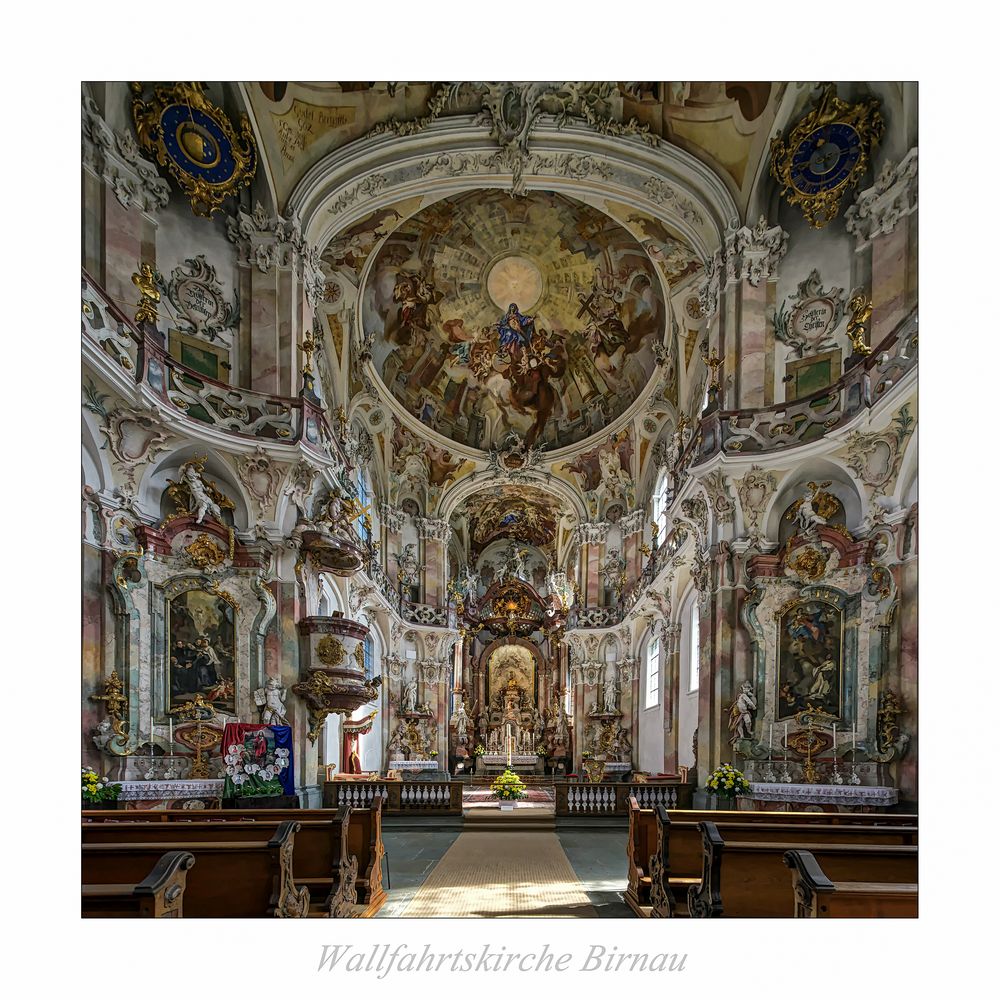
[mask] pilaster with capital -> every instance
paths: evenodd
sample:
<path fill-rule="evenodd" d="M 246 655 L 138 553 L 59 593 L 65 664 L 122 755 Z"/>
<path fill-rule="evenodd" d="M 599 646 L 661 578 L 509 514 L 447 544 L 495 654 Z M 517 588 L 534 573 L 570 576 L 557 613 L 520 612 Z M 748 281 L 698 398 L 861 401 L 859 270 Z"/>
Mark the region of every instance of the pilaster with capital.
<path fill-rule="evenodd" d="M 604 547 L 611 524 L 603 521 L 581 523 L 574 529 L 580 541 L 580 592 L 582 603 L 587 607 L 599 605 L 601 591 L 601 566 L 603 562 Z"/>
<path fill-rule="evenodd" d="M 252 303 L 241 317 L 240 383 L 258 391 L 287 396 L 298 395 L 301 370 L 299 345 L 312 334 L 315 309 L 322 297 L 323 281 L 317 248 L 307 245 L 296 220 L 270 215 L 259 202 L 251 213 L 240 210 L 228 219 L 227 236 L 237 246 L 242 301 Z"/>
<path fill-rule="evenodd" d="M 778 264 L 787 251 L 788 235 L 780 226 L 770 225 L 762 215 L 754 226 L 731 227 L 726 234 L 723 246 L 707 263 L 699 295 L 703 313 L 709 320 L 708 354 L 715 354 L 721 359 L 719 407 L 724 409 L 765 406 L 772 402 L 773 331 L 768 316 L 775 304 Z"/>
<path fill-rule="evenodd" d="M 132 133 L 112 129 L 103 118 L 95 101 L 84 92 L 82 96 L 82 155 L 83 265 L 130 318 L 139 297 L 131 277 L 141 262 L 156 266 L 157 213 L 168 205 L 170 190 L 167 181 L 160 176 L 155 164 L 143 157 Z"/>
<path fill-rule="evenodd" d="M 424 600 L 427 604 L 440 606 L 446 603 L 447 585 L 446 574 L 447 546 L 451 533 L 451 528 L 445 519 L 417 518 L 418 533 L 424 548 Z"/>
<path fill-rule="evenodd" d="M 873 186 L 859 192 L 845 214 L 845 227 L 856 239 L 852 278 L 854 285 L 863 288 L 870 283 L 872 308 L 870 345 L 876 345 L 897 326 L 916 305 L 918 293 L 917 269 L 918 148 L 914 147 L 897 163 L 885 162 Z"/>

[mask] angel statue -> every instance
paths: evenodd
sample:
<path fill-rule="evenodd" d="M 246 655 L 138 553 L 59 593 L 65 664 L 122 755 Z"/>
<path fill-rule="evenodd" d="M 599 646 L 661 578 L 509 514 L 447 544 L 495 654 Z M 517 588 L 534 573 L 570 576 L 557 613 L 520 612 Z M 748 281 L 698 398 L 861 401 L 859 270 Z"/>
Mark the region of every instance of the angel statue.
<path fill-rule="evenodd" d="M 201 463 L 194 461 L 188 461 L 181 468 L 181 480 L 188 488 L 190 495 L 190 512 L 195 514 L 196 523 L 201 524 L 205 515 L 210 513 L 221 523 L 222 514 L 219 504 L 212 498 L 201 474 Z"/>
<path fill-rule="evenodd" d="M 731 741 L 734 746 L 739 740 L 752 738 L 752 729 L 757 707 L 757 702 L 753 692 L 751 681 L 744 681 L 741 687 L 740 693 L 730 710 L 729 728 L 733 735 Z"/>
<path fill-rule="evenodd" d="M 270 676 L 263 687 L 254 690 L 254 700 L 260 711 L 260 721 L 266 725 L 289 725 L 285 712 L 286 689 L 282 685 L 280 679 L 274 676 Z"/>

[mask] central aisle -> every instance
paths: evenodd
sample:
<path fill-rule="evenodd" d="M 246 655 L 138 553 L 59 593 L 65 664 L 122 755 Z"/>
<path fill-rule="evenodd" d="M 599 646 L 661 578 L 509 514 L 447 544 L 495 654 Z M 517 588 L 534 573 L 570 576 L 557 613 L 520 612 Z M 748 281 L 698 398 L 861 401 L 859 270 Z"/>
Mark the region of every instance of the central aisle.
<path fill-rule="evenodd" d="M 466 823 L 465 829 L 440 860 L 401 915 L 407 917 L 591 917 L 597 916 L 556 835 L 553 820 L 548 816 L 535 816 L 526 822 L 513 821 L 494 812 L 492 817 Z"/>

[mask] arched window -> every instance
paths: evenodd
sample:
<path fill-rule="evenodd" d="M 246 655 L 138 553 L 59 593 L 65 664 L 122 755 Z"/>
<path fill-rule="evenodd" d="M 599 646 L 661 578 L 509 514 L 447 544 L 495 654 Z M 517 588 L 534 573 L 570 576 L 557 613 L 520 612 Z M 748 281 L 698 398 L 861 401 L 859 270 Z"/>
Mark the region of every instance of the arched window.
<path fill-rule="evenodd" d="M 364 470 L 359 468 L 357 474 L 357 485 L 358 499 L 362 508 L 368 507 L 371 501 L 371 495 L 368 486 Z M 364 544 L 370 544 L 371 538 L 371 531 L 369 527 L 370 521 L 366 521 L 364 517 L 359 517 L 355 523 L 355 527 L 358 535 Z"/>
<path fill-rule="evenodd" d="M 699 684 L 700 652 L 700 625 L 698 599 L 696 595 L 691 606 L 690 625 L 689 692 L 694 692 L 698 690 Z"/>
<path fill-rule="evenodd" d="M 650 639 L 647 645 L 646 656 L 646 690 L 645 709 L 656 707 L 659 703 L 660 652 L 660 644 L 659 637 L 654 634 Z"/>
<path fill-rule="evenodd" d="M 364 640 L 363 646 L 364 654 L 364 670 L 366 680 L 371 680 L 374 675 L 374 643 L 370 633 Z"/>
<path fill-rule="evenodd" d="M 653 519 L 657 527 L 657 540 L 662 543 L 666 535 L 668 510 L 672 500 L 669 474 L 663 473 L 660 478 L 653 496 Z"/>

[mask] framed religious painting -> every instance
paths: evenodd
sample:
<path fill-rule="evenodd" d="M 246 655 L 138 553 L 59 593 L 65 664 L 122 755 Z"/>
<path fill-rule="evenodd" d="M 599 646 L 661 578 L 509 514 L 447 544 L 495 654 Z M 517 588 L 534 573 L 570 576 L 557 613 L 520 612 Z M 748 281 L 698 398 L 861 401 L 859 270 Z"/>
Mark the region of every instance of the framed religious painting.
<path fill-rule="evenodd" d="M 811 598 L 794 601 L 782 608 L 778 615 L 777 676 L 776 719 L 790 719 L 803 710 L 820 710 L 837 719 L 843 718 L 844 672 L 844 611 L 827 601 Z"/>
<path fill-rule="evenodd" d="M 167 601 L 168 633 L 168 685 L 171 711 L 192 700 L 199 693 L 219 711 L 235 713 L 235 610 L 232 604 L 219 594 L 204 590 L 192 589 L 176 596 Z"/>

